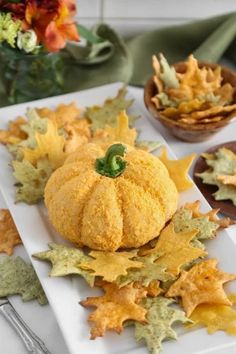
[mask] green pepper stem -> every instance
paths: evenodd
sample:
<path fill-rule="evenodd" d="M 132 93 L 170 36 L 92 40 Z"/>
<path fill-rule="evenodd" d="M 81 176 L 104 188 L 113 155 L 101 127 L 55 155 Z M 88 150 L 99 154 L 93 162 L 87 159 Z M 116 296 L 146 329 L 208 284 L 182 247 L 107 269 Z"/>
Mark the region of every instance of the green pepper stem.
<path fill-rule="evenodd" d="M 113 144 L 113 145 L 109 147 L 106 153 L 105 157 L 96 159 L 95 167 L 97 172 L 102 175 L 104 175 L 108 177 L 114 178 L 118 176 L 123 173 L 126 167 L 127 162 L 120 158 L 124 156 L 124 155 L 126 151 L 126 147 L 124 145 L 120 144 Z"/>

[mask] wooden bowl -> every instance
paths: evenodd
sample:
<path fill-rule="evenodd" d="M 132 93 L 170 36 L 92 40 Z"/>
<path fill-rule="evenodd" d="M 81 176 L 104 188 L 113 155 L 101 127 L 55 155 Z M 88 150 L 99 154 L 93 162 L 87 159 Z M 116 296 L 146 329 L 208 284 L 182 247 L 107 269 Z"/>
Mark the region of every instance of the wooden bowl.
<path fill-rule="evenodd" d="M 220 131 L 224 127 L 230 123 L 232 119 L 236 116 L 236 110 L 226 114 L 223 120 L 217 122 L 197 124 L 188 124 L 170 119 L 169 117 L 161 117 L 160 114 L 161 111 L 156 108 L 155 104 L 151 100 L 158 92 L 155 84 L 152 77 L 147 82 L 144 89 L 144 101 L 147 108 L 153 117 L 153 118 L 157 120 L 165 127 L 175 136 L 181 140 L 192 142 L 198 142 L 206 140 L 214 134 Z M 222 84 L 229 83 L 232 85 L 235 90 L 232 104 L 236 103 L 236 73 L 229 69 L 225 67 L 221 66 L 222 72 Z M 173 65 L 178 73 L 184 73 L 186 69 L 186 66 L 184 62 L 180 62 Z M 219 65 L 210 63 L 199 62 L 199 68 L 206 67 L 214 69 Z"/>
<path fill-rule="evenodd" d="M 205 159 L 200 155 L 195 164 L 193 172 L 193 177 L 194 181 L 199 189 L 212 207 L 217 209 L 220 208 L 220 212 L 225 215 L 231 218 L 236 220 L 236 206 L 234 206 L 231 200 L 222 200 L 218 201 L 214 199 L 213 194 L 218 190 L 217 186 L 206 184 L 203 183 L 201 178 L 195 175 L 201 173 L 209 169 L 209 167 L 206 163 Z M 226 142 L 212 147 L 204 153 L 212 153 L 223 147 L 224 147 L 232 151 L 236 154 L 236 141 L 229 141 L 231 142 Z"/>

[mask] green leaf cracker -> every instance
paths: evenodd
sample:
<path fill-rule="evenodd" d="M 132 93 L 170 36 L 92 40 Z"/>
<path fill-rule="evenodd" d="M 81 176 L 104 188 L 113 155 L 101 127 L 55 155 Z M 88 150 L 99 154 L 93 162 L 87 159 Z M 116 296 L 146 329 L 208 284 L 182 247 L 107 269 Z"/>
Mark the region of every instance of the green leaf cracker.
<path fill-rule="evenodd" d="M 174 278 L 171 274 L 166 272 L 166 268 L 162 265 L 158 265 L 155 263 L 156 259 L 160 256 L 156 253 L 150 255 L 142 257 L 137 257 L 136 260 L 143 263 L 143 267 L 139 269 L 132 269 L 128 270 L 128 274 L 117 278 L 116 282 L 120 287 L 124 286 L 133 282 L 138 282 L 144 286 L 148 286 L 149 285 L 151 281 L 156 280 L 164 281 L 164 282 Z"/>
<path fill-rule="evenodd" d="M 16 160 L 12 162 L 13 167 L 14 171 L 13 174 L 17 181 L 16 188 L 16 202 L 23 201 L 29 204 L 33 204 L 38 202 L 39 200 L 43 198 L 44 194 L 44 189 L 49 178 L 53 170 L 47 158 L 44 158 L 39 160 L 35 166 L 28 161 L 27 160 L 19 161 Z"/>
<path fill-rule="evenodd" d="M 80 268 L 79 264 L 83 262 L 87 262 L 92 260 L 92 258 L 86 255 L 82 250 L 75 248 L 70 248 L 66 246 L 54 243 L 50 243 L 49 246 L 50 250 L 34 254 L 33 257 L 42 260 L 50 261 L 52 264 L 52 269 L 49 275 L 52 276 L 63 276 L 73 274 L 77 274 L 83 277 L 90 286 L 93 287 L 95 278 L 93 274 Z"/>
<path fill-rule="evenodd" d="M 203 240 L 210 239 L 214 238 L 217 230 L 219 226 L 216 222 L 210 221 L 207 216 L 192 218 L 192 211 L 184 208 L 180 208 L 176 213 L 172 219 L 174 226 L 175 230 L 177 233 L 181 232 L 185 232 L 195 230 L 199 230 L 195 237 L 190 243 L 195 246 L 200 248 L 204 248 L 204 245 L 198 240 Z"/>
<path fill-rule="evenodd" d="M 126 110 L 133 104 L 133 100 L 126 100 L 127 89 L 123 86 L 118 92 L 117 96 L 111 99 L 111 98 L 107 99 L 102 106 L 92 106 L 87 108 L 85 112 L 85 117 L 90 120 L 92 124 L 91 127 L 94 132 L 98 129 L 103 129 L 107 125 L 111 126 L 115 126 L 117 121 L 117 116 L 121 111 Z M 129 122 L 131 126 L 137 118 L 137 116 L 129 115 Z"/>
<path fill-rule="evenodd" d="M 203 183 L 212 185 L 216 185 L 219 189 L 213 195 L 216 200 L 231 200 L 235 206 L 236 204 L 236 186 L 232 185 L 225 184 L 217 178 L 222 175 L 234 175 L 234 171 L 236 170 L 236 155 L 230 150 L 226 148 L 220 148 L 219 150 L 209 156 L 204 154 L 203 155 L 207 164 L 209 167 L 209 169 L 202 173 L 196 174 L 197 176 L 201 178 Z"/>
<path fill-rule="evenodd" d="M 35 299 L 42 305 L 47 304 L 47 300 L 42 287 L 34 270 L 31 264 L 27 264 L 22 258 L 18 257 L 11 257 L 7 256 L 0 259 L 0 297 L 4 297 L 12 295 L 21 294 L 23 301 L 29 301 Z"/>
<path fill-rule="evenodd" d="M 147 324 L 142 324 L 135 322 L 135 338 L 138 342 L 143 339 L 146 343 L 149 350 L 150 354 L 158 354 L 162 349 L 162 342 L 166 339 L 177 339 L 177 334 L 172 328 L 172 324 L 179 321 L 183 323 L 190 322 L 185 316 L 184 312 L 168 306 L 175 301 L 171 299 L 166 299 L 160 296 L 155 298 L 146 298 L 142 300 L 142 304 L 145 309 L 147 309 Z"/>

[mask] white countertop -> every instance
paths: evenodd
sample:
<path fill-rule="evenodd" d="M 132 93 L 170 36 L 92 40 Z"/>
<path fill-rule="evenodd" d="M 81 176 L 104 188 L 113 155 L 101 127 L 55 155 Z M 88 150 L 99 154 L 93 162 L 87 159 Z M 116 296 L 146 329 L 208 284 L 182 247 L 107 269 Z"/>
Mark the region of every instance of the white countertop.
<path fill-rule="evenodd" d="M 42 339 L 52 354 L 69 354 L 53 313 L 49 305 L 41 306 L 35 301 L 23 303 L 18 295 L 10 298 L 13 305 L 33 331 Z M 171 135 L 160 125 L 158 129 L 175 153 L 178 158 L 191 153 L 194 152 L 198 154 L 208 149 L 209 147 L 228 141 L 236 140 L 236 121 L 214 136 L 210 139 L 204 142 L 198 143 L 189 143 L 181 142 Z M 0 351 L 1 354 L 26 354 L 27 351 L 21 341 L 10 326 L 2 316 L 0 316 L 0 336 L 1 340 Z M 140 104 L 143 104 L 143 90 L 138 88 L 132 88 L 132 93 Z M 231 348 L 216 353 L 214 350 L 214 354 L 236 354 L 236 348 Z M 20 255 L 25 258 L 27 257 L 22 246 L 17 246 L 16 248 L 15 255 Z M 236 227 L 232 227 L 228 232 L 236 233 Z M 0 195 L 0 208 L 5 207 Z"/>

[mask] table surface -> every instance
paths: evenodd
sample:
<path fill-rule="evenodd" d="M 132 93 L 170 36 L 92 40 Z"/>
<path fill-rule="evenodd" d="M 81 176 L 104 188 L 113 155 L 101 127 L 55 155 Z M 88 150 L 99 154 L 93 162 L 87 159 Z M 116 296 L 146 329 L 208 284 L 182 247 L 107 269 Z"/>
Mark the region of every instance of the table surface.
<path fill-rule="evenodd" d="M 64 340 L 53 313 L 49 305 L 43 306 L 39 306 L 36 301 L 25 303 L 22 302 L 19 296 L 14 296 L 10 298 L 13 305 L 25 321 L 36 334 L 43 340 L 52 354 L 70 354 L 65 344 Z M 228 141 L 236 140 L 236 121 L 205 142 L 197 143 L 189 143 L 181 142 L 171 135 L 160 125 L 158 129 L 170 146 L 178 158 L 190 153 L 194 152 L 198 154 L 208 149 L 209 147 Z M 27 351 L 21 341 L 10 326 L 2 316 L 0 316 L 1 350 L 0 350 L 1 354 L 26 354 Z M 136 98 L 139 104 L 143 105 L 143 89 L 139 88 L 131 88 L 131 92 Z M 236 345 L 235 348 L 216 351 L 214 349 L 214 354 L 236 354 Z M 27 259 L 23 246 L 17 246 L 15 253 Z M 230 233 L 236 233 L 236 226 L 229 230 Z M 5 207 L 0 195 L 0 208 Z"/>

